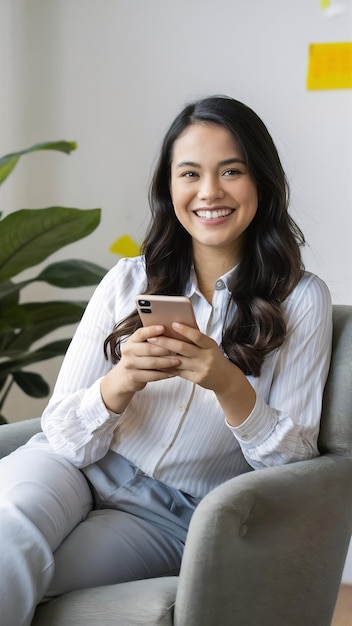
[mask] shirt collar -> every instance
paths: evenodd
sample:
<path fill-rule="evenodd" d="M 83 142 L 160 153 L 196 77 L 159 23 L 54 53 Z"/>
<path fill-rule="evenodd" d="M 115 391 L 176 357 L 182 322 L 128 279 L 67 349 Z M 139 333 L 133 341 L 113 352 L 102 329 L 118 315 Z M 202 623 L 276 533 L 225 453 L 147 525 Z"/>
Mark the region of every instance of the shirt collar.
<path fill-rule="evenodd" d="M 239 264 L 237 264 L 227 272 L 219 277 L 215 282 L 214 288 L 219 289 L 223 288 L 221 284 L 227 289 L 228 293 L 230 293 L 229 285 L 237 269 Z M 192 265 L 190 276 L 186 286 L 185 292 L 185 296 L 190 297 L 197 291 L 199 292 L 197 278 L 195 270 Z"/>
<path fill-rule="evenodd" d="M 189 297 L 189 298 L 197 291 L 198 287 L 197 279 L 194 267 L 192 266 L 189 279 L 186 285 L 185 292 L 185 296 Z"/>

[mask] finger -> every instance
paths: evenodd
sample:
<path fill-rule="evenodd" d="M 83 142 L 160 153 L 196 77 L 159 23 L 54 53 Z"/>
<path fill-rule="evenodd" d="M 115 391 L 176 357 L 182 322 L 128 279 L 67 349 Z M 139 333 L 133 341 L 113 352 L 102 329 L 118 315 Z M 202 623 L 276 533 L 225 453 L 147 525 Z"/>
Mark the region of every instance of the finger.
<path fill-rule="evenodd" d="M 126 357 L 128 356 L 133 357 L 133 355 L 140 356 L 152 354 L 153 355 L 160 355 L 160 356 L 169 354 L 169 352 L 164 346 L 156 346 L 148 343 L 148 340 L 153 337 L 157 337 L 161 334 L 162 335 L 165 329 L 162 325 L 154 325 L 156 326 L 142 327 L 140 328 L 132 334 L 130 338 L 121 346 L 121 354 Z"/>
<path fill-rule="evenodd" d="M 148 340 L 149 338 L 162 335 L 165 331 L 165 327 L 161 325 L 154 325 L 150 326 L 142 327 L 136 330 L 131 337 L 135 342 L 143 342 Z"/>
<path fill-rule="evenodd" d="M 155 371 L 171 369 L 176 368 L 180 365 L 180 359 L 175 357 L 167 356 L 160 357 L 158 356 L 141 356 L 134 360 L 132 364 L 126 363 L 127 370 L 128 369 L 146 370 L 150 371 L 155 370 Z"/>
<path fill-rule="evenodd" d="M 190 357 L 194 356 L 194 352 L 198 349 L 195 345 L 185 340 L 185 341 L 164 336 L 158 337 L 153 337 L 149 339 L 147 343 L 166 350 L 169 354 L 176 355 L 180 355 Z"/>
<path fill-rule="evenodd" d="M 149 342 L 149 339 L 148 342 L 138 343 L 133 348 L 133 353 L 137 356 L 175 356 L 175 353 L 172 353 L 167 347 L 160 345 L 155 344 L 154 341 Z"/>
<path fill-rule="evenodd" d="M 186 339 L 199 347 L 204 348 L 209 347 L 209 337 L 203 334 L 199 329 L 195 329 L 187 325 L 176 322 L 172 324 L 173 329 L 179 334 L 184 336 Z"/>
<path fill-rule="evenodd" d="M 164 380 L 176 377 L 178 375 L 177 372 L 175 372 L 167 370 L 147 370 L 143 372 L 143 383 L 146 384 L 153 382 Z"/>
<path fill-rule="evenodd" d="M 217 345 L 213 340 L 202 333 L 198 330 L 186 325 L 178 323 L 173 323 L 172 325 L 174 329 L 179 335 L 183 335 L 185 339 L 184 341 L 168 337 L 163 335 L 156 337 L 151 337 L 148 342 L 164 347 L 175 353 L 190 357 L 195 355 L 194 350 L 195 347 L 204 349 L 213 347 Z"/>

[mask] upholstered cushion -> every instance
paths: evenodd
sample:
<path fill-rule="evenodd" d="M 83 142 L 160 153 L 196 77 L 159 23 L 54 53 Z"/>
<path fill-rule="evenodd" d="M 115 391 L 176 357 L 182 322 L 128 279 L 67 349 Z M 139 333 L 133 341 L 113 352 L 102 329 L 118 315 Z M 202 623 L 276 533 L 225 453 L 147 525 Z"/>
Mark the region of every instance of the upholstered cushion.
<path fill-rule="evenodd" d="M 319 449 L 322 454 L 331 453 L 351 456 L 352 426 L 352 395 L 351 391 L 352 369 L 352 323 L 351 306 L 343 305 L 334 305 L 333 312 L 334 331 L 333 336 L 333 350 L 329 375 L 324 394 L 323 408 L 319 441 Z"/>
<path fill-rule="evenodd" d="M 0 458 L 9 454 L 20 446 L 24 445 L 33 435 L 40 431 L 41 427 L 41 422 L 40 418 L 35 418 L 26 420 L 9 424 L 0 425 Z"/>
<path fill-rule="evenodd" d="M 173 626 L 173 613 L 178 577 L 166 577 L 155 579 L 137 581 L 110 586 L 98 587 L 68 593 L 54 600 L 38 606 L 32 626 L 114 626 Z"/>

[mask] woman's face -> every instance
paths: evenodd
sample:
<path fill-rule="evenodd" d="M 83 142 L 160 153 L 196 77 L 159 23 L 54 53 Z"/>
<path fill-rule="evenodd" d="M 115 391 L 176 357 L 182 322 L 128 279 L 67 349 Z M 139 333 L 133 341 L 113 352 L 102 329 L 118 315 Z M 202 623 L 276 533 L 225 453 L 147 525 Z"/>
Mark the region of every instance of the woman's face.
<path fill-rule="evenodd" d="M 257 187 L 230 132 L 218 125 L 201 123 L 188 126 L 175 142 L 171 166 L 171 180 L 170 191 L 176 217 L 192 237 L 193 248 L 223 249 L 226 254 L 231 256 L 234 264 L 238 262 L 240 258 L 244 233 L 256 214 L 258 203 Z"/>

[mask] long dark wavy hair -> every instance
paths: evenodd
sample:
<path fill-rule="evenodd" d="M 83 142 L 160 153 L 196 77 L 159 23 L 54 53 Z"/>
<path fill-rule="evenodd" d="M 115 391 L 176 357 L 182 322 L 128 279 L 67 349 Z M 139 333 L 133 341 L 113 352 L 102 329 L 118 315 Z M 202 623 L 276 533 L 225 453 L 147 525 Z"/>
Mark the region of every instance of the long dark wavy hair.
<path fill-rule="evenodd" d="M 150 187 L 149 199 L 152 216 L 142 248 L 146 263 L 147 285 L 145 293 L 169 295 L 180 295 L 184 293 L 192 265 L 192 238 L 176 218 L 170 194 L 171 165 L 174 143 L 188 126 L 199 123 L 215 124 L 227 129 L 233 137 L 257 186 L 259 202 L 255 217 L 246 230 L 242 257 L 230 285 L 231 297 L 224 319 L 222 342 L 221 346 L 228 358 L 247 375 L 259 376 L 264 357 L 283 343 L 286 335 L 286 326 L 281 304 L 300 280 L 304 268 L 299 247 L 305 243 L 303 233 L 288 213 L 289 195 L 288 182 L 275 146 L 266 126 L 253 110 L 239 101 L 226 96 L 212 96 L 187 105 L 174 121 L 165 136 Z M 141 324 L 136 310 L 117 325 L 104 342 L 105 356 L 116 362 L 120 359 L 120 346 L 122 338 L 131 335 Z M 236 303 L 235 314 L 229 315 L 231 299 Z"/>

